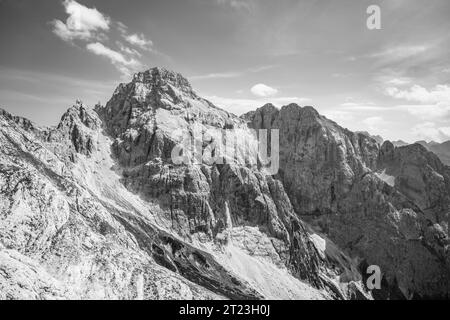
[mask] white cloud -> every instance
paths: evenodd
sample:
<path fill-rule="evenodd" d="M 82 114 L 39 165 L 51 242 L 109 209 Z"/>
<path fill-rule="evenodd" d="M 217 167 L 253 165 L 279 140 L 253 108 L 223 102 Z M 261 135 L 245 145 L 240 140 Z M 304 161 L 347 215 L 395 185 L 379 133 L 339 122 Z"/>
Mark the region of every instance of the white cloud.
<path fill-rule="evenodd" d="M 450 117 L 450 86 L 446 85 L 437 85 L 430 90 L 418 85 L 412 85 L 409 89 L 403 90 L 396 87 L 390 87 L 385 89 L 385 94 L 396 99 L 399 99 L 414 102 L 417 104 L 403 105 L 397 105 L 395 108 L 406 111 L 417 118 L 429 121 L 431 120 L 440 122 L 447 121 Z"/>
<path fill-rule="evenodd" d="M 218 4 L 222 5 L 226 5 L 236 10 L 242 11 L 246 11 L 250 12 L 254 9 L 255 3 L 251 0 L 216 0 Z"/>
<path fill-rule="evenodd" d="M 432 47 L 428 45 L 406 45 L 402 46 L 393 47 L 368 55 L 372 58 L 377 58 L 385 60 L 398 60 L 416 56 L 429 50 Z"/>
<path fill-rule="evenodd" d="M 214 79 L 219 79 L 236 78 L 242 75 L 242 73 L 240 72 L 223 72 L 221 73 L 211 73 L 203 75 L 194 76 L 190 77 L 191 80 L 195 80 Z"/>
<path fill-rule="evenodd" d="M 148 50 L 148 51 L 152 50 L 153 42 L 150 40 L 146 39 L 146 37 L 142 34 L 131 34 L 129 35 L 125 35 L 124 37 L 126 41 L 130 44 L 135 46 L 143 50 Z"/>
<path fill-rule="evenodd" d="M 151 40 L 146 38 L 144 34 L 140 33 L 141 34 L 133 33 L 129 33 L 128 28 L 125 24 L 121 22 L 117 22 L 117 28 L 120 33 L 125 41 L 129 44 L 138 48 L 142 50 L 151 51 L 153 51 L 153 43 Z"/>
<path fill-rule="evenodd" d="M 246 71 L 253 73 L 256 73 L 265 71 L 270 70 L 277 67 L 277 65 L 263 65 L 256 67 L 250 68 Z"/>
<path fill-rule="evenodd" d="M 411 83 L 411 79 L 406 77 L 403 77 L 399 78 L 393 78 L 385 82 L 389 85 L 397 86 L 401 86 L 406 85 Z"/>
<path fill-rule="evenodd" d="M 109 48 L 98 42 L 94 43 L 91 43 L 86 46 L 87 50 L 97 55 L 102 56 L 108 58 L 111 62 L 125 77 L 129 77 L 132 73 L 138 71 L 142 66 L 140 62 L 134 59 L 128 59 L 122 54 Z"/>
<path fill-rule="evenodd" d="M 418 105 L 398 105 L 394 107 L 400 110 L 404 110 L 410 114 L 422 120 L 434 120 L 439 121 L 446 120 L 450 118 L 450 104 L 444 103 L 438 103 L 436 104 L 432 104 L 426 105 L 422 104 Z"/>
<path fill-rule="evenodd" d="M 421 86 L 417 85 L 413 85 L 410 89 L 406 90 L 402 90 L 395 87 L 388 87 L 384 92 L 389 96 L 399 99 L 423 103 L 437 103 L 445 101 L 450 103 L 450 86 L 446 85 L 436 85 L 433 89 L 429 90 Z"/>
<path fill-rule="evenodd" d="M 323 111 L 323 115 L 324 115 L 328 118 L 342 125 L 347 125 L 349 121 L 353 121 L 354 119 L 354 115 L 352 112 L 340 110 L 333 109 L 333 110 L 328 109 Z"/>
<path fill-rule="evenodd" d="M 436 123 L 430 122 L 426 122 L 417 125 L 412 128 L 412 133 L 416 136 L 418 140 L 436 141 L 438 142 L 450 140 L 450 127 L 439 127 Z"/>
<path fill-rule="evenodd" d="M 98 55 L 107 57 L 114 63 L 120 63 L 125 65 L 129 63 L 122 54 L 109 48 L 98 42 L 94 43 L 92 43 L 88 44 L 86 48 L 90 51 Z"/>
<path fill-rule="evenodd" d="M 117 27 L 117 28 L 121 34 L 126 34 L 128 31 L 128 26 L 127 26 L 123 23 L 119 21 L 117 23 L 116 21 Z"/>
<path fill-rule="evenodd" d="M 57 36 L 66 41 L 80 40 L 85 41 L 87 50 L 97 55 L 108 58 L 113 65 L 121 72 L 124 77 L 130 77 L 133 72 L 140 71 L 143 67 L 142 63 L 138 60 L 142 55 L 139 49 L 150 51 L 154 54 L 166 56 L 154 49 L 152 41 L 147 39 L 143 34 L 134 34 L 128 33 L 128 28 L 124 23 L 113 20 L 99 11 L 95 8 L 89 8 L 81 4 L 74 0 L 64 0 L 63 5 L 68 16 L 65 23 L 60 20 L 56 20 L 52 21 L 53 31 Z M 109 37 L 111 28 L 118 32 L 125 41 L 117 41 L 113 42 Z M 115 48 L 111 45 L 115 43 Z"/>
<path fill-rule="evenodd" d="M 121 51 L 126 54 L 130 55 L 134 55 L 138 57 L 141 57 L 142 55 L 140 52 L 135 49 L 125 46 L 120 42 L 116 42 L 116 43 L 120 50 Z"/>
<path fill-rule="evenodd" d="M 272 69 L 276 67 L 275 65 L 262 65 L 264 66 L 260 66 L 246 69 L 247 70 L 239 71 L 232 71 L 222 72 L 212 73 L 201 75 L 188 77 L 192 80 L 218 79 L 222 79 L 235 78 L 240 77 L 248 73 L 257 73 L 265 71 Z"/>
<path fill-rule="evenodd" d="M 99 32 L 109 30 L 110 22 L 110 18 L 101 13 L 95 8 L 89 8 L 80 4 L 74 0 L 65 0 L 63 3 L 66 12 L 69 16 L 65 23 L 60 20 L 56 20 L 52 21 L 53 31 L 57 36 L 66 41 L 70 41 L 77 39 L 87 40 L 97 38 L 99 37 Z"/>
<path fill-rule="evenodd" d="M 206 96 L 206 98 L 216 105 L 226 110 L 235 114 L 240 115 L 250 111 L 255 110 L 260 107 L 268 103 L 271 103 L 278 107 L 284 106 L 292 103 L 296 103 L 300 105 L 312 101 L 308 98 L 294 97 L 286 97 L 268 98 L 270 97 L 255 99 L 239 99 L 227 98 L 216 96 Z"/>
<path fill-rule="evenodd" d="M 402 72 L 396 71 L 390 68 L 386 68 L 388 69 L 383 69 L 382 71 L 375 75 L 374 80 L 380 84 L 378 85 L 385 86 L 398 86 L 403 87 L 412 84 L 413 80 L 412 78 L 404 76 Z"/>
<path fill-rule="evenodd" d="M 274 88 L 268 86 L 264 84 L 260 83 L 253 86 L 250 91 L 255 95 L 255 96 L 264 98 L 266 97 L 270 97 L 276 95 L 278 92 L 278 90 Z"/>
<path fill-rule="evenodd" d="M 375 117 L 370 117 L 363 120 L 362 123 L 367 127 L 368 131 L 377 133 L 381 132 L 383 127 L 385 126 L 386 122 L 382 117 L 378 116 L 373 116 Z"/>
<path fill-rule="evenodd" d="M 348 100 L 347 102 L 340 104 L 340 109 L 351 111 L 358 111 L 362 110 L 367 111 L 371 111 L 386 110 L 386 108 L 384 107 L 379 106 L 372 102 L 368 101 L 358 101 Z"/>

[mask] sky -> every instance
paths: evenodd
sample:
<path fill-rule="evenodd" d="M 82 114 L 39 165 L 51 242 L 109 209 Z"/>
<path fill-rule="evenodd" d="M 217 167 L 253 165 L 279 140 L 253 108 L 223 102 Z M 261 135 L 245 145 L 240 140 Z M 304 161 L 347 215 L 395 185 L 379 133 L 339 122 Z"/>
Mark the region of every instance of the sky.
<path fill-rule="evenodd" d="M 239 115 L 270 102 L 280 107 L 290 103 L 313 106 L 322 114 L 353 131 L 366 131 L 387 139 L 411 142 L 422 140 L 443 142 L 450 139 L 450 1 L 444 0 L 231 0 L 0 0 L 0 107 L 20 116 L 25 116 L 40 125 L 55 125 L 65 110 L 78 99 L 91 106 L 99 102 L 105 105 L 120 82 L 130 82 L 133 73 L 159 65 L 180 73 L 190 80 L 195 91 L 218 106 Z M 369 5 L 377 5 L 380 9 L 380 29 L 370 30 L 367 25 Z"/>

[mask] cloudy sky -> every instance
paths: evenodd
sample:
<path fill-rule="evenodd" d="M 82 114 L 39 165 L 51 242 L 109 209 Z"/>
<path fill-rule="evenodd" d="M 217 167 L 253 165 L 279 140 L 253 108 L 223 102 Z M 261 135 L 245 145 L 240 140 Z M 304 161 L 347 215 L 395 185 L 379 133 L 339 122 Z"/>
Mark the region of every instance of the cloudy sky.
<path fill-rule="evenodd" d="M 450 2 L 446 0 L 339 0 L 128 0 L 0 0 L 0 107 L 19 115 L 26 116 L 41 125 L 55 125 L 62 113 L 78 98 L 89 104 L 106 103 L 118 83 L 130 80 L 132 72 L 155 66 L 164 66 L 185 75 L 199 94 L 231 112 L 241 114 L 271 101 L 279 106 L 293 102 L 303 105 L 312 105 L 325 115 L 351 130 L 363 130 L 394 140 L 401 139 L 411 142 L 421 139 L 441 141 L 450 139 Z M 381 30 L 368 30 L 366 8 L 373 3 L 381 7 Z"/>

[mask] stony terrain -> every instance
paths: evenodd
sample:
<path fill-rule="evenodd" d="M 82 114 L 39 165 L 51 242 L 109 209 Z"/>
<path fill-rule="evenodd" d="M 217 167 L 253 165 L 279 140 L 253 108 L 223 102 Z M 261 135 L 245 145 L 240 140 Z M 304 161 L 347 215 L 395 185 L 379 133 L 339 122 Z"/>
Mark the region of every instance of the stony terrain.
<path fill-rule="evenodd" d="M 449 251 L 448 226 L 450 187 L 450 169 L 441 163 L 438 157 L 417 144 L 396 148 L 388 141 L 380 147 L 376 141 L 360 133 L 353 133 L 320 115 L 311 107 L 301 108 L 295 105 L 288 105 L 279 110 L 271 105 L 267 105 L 245 116 L 252 128 L 280 128 L 280 172 L 277 178 L 282 182 L 298 215 L 330 238 L 341 248 L 352 256 L 361 259 L 361 265 L 379 265 L 384 272 L 384 290 L 374 292 L 379 298 L 447 298 L 449 294 Z"/>
<path fill-rule="evenodd" d="M 322 299 L 449 298 L 450 263 L 448 231 L 450 171 L 435 155 L 418 145 L 396 148 L 387 141 L 382 146 L 364 134 L 351 132 L 320 115 L 312 107 L 286 106 L 279 110 L 270 104 L 241 117 L 225 112 L 197 95 L 186 79 L 178 74 L 159 67 L 135 75 L 130 83 L 120 85 L 106 105 L 89 109 L 79 101 L 64 114 L 59 125 L 53 128 L 40 128 L 25 119 L 0 111 L 0 299 Z M 171 153 L 181 140 L 178 131 L 187 132 L 193 137 L 199 131 L 203 141 L 225 143 L 207 132 L 230 132 L 226 139 L 237 143 L 232 155 L 220 163 L 202 161 L 174 164 Z M 269 174 L 259 159 L 247 161 L 244 150 L 255 156 L 256 140 L 252 129 L 280 129 L 280 171 L 275 175 Z M 366 267 L 373 264 L 379 265 L 384 273 L 382 290 L 368 291 L 365 285 Z M 194 140 L 200 150 L 206 146 Z"/>

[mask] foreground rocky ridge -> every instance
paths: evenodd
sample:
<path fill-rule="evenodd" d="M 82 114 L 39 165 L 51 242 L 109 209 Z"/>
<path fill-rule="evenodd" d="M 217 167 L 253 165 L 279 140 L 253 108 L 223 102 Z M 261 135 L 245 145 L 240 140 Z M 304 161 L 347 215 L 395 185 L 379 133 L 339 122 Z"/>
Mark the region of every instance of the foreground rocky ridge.
<path fill-rule="evenodd" d="M 313 108 L 290 105 L 280 110 L 268 105 L 240 118 L 219 109 L 196 94 L 187 80 L 180 75 L 161 68 L 155 68 L 136 75 L 130 84 L 121 84 L 105 107 L 97 106 L 94 113 L 79 102 L 66 113 L 56 128 L 40 129 L 24 119 L 1 112 L 0 196 L 0 298 L 115 298 L 122 299 L 221 298 L 332 299 L 371 298 L 363 284 L 365 267 L 369 264 L 380 264 L 384 275 L 383 290 L 373 294 L 379 298 L 448 297 L 449 262 L 446 218 L 448 214 L 448 175 L 446 167 L 427 157 L 411 165 L 428 174 L 418 192 L 408 191 L 414 184 L 415 173 L 402 153 L 385 146 L 381 148 L 371 139 L 344 129 L 318 114 Z M 248 125 L 253 128 L 280 128 L 280 174 L 269 176 L 258 163 L 248 163 L 238 156 L 222 164 L 173 164 L 170 153 L 179 141 L 173 134 L 178 128 L 187 132 L 238 129 L 237 150 L 253 137 Z M 394 187 L 385 182 L 387 176 L 394 180 Z"/>

